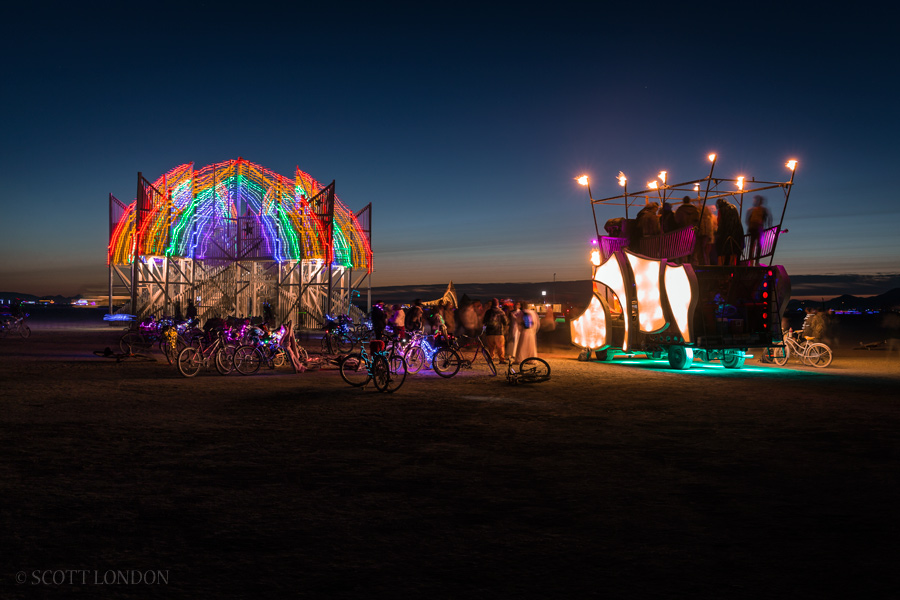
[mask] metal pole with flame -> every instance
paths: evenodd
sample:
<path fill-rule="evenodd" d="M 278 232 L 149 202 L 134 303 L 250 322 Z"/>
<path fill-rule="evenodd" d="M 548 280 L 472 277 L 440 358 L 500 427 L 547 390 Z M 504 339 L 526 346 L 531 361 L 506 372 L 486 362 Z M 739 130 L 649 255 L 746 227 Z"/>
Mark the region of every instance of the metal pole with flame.
<path fill-rule="evenodd" d="M 596 212 L 590 188 L 589 178 L 586 174 L 575 178 L 575 179 L 579 184 L 583 186 L 587 186 L 588 190 L 591 207 L 595 226 L 595 232 L 598 238 L 600 237 L 599 230 L 596 217 Z"/>

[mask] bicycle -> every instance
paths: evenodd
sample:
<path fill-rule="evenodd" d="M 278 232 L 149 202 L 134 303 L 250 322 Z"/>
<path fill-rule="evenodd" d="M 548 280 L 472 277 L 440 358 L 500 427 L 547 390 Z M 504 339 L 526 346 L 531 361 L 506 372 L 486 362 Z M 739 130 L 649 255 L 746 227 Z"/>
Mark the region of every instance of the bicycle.
<path fill-rule="evenodd" d="M 425 334 L 419 331 L 414 331 L 409 333 L 409 337 L 404 345 L 401 343 L 402 354 L 410 373 L 417 373 L 426 365 L 431 363 L 435 350 L 433 345 Z"/>
<path fill-rule="evenodd" d="M 288 354 L 281 342 L 286 332 L 284 325 L 279 330 L 271 334 L 267 334 L 264 330 L 254 327 L 250 329 L 247 338 L 249 342 L 239 347 L 235 354 L 236 369 L 242 374 L 253 374 L 260 368 L 255 363 L 265 364 L 271 370 L 285 365 L 288 361 Z M 308 362 L 308 352 L 298 344 L 298 351 L 300 362 Z M 259 351 L 259 357 L 255 357 L 252 351 L 246 348 L 249 346 L 255 348 Z"/>
<path fill-rule="evenodd" d="M 391 393 L 400 388 L 404 383 L 407 373 L 406 363 L 402 356 L 396 353 L 391 356 L 385 350 L 385 343 L 380 340 L 374 340 L 369 343 L 369 353 L 366 349 L 366 345 L 361 346 L 360 352 L 348 354 L 340 363 L 340 373 L 345 382 L 354 387 L 364 387 L 371 379 L 379 391 Z"/>
<path fill-rule="evenodd" d="M 322 338 L 322 352 L 329 354 L 346 354 L 351 352 L 357 343 L 361 341 L 357 327 L 353 323 L 349 316 L 345 315 L 340 315 L 335 318 L 328 315 L 326 318 L 326 330 Z"/>
<path fill-rule="evenodd" d="M 529 357 L 520 362 L 518 370 L 514 369 L 513 364 L 513 359 L 509 358 L 507 362 L 508 366 L 506 377 L 508 383 L 515 385 L 519 383 L 539 383 L 550 379 L 550 365 L 544 360 L 537 357 Z"/>
<path fill-rule="evenodd" d="M 195 377 L 203 366 L 208 368 L 212 361 L 216 369 L 221 375 L 226 375 L 231 372 L 234 367 L 234 359 L 227 353 L 225 341 L 224 332 L 219 330 L 212 343 L 202 344 L 198 347 L 192 346 L 185 347 L 178 355 L 177 364 L 178 371 L 185 377 Z"/>
<path fill-rule="evenodd" d="M 779 366 L 784 366 L 792 355 L 796 356 L 801 363 L 818 368 L 824 368 L 829 366 L 834 358 L 830 346 L 820 342 L 813 342 L 813 338 L 804 336 L 798 331 L 789 330 L 783 333 L 784 345 L 767 348 L 763 353 L 762 362 L 771 362 Z"/>
<path fill-rule="evenodd" d="M 432 360 L 432 367 L 439 376 L 446 378 L 454 377 L 461 368 L 471 368 L 479 356 L 483 356 L 492 377 L 497 375 L 497 369 L 490 354 L 485 345 L 482 336 L 461 336 L 469 340 L 461 347 L 458 339 L 451 335 L 446 337 L 443 345 L 435 351 Z M 466 359 L 463 351 L 469 347 L 473 348 L 472 358 Z"/>
<path fill-rule="evenodd" d="M 25 319 L 29 316 L 27 313 L 18 316 L 10 315 L 5 315 L 0 321 L 0 337 L 5 337 L 14 332 L 24 339 L 29 337 L 31 333 L 31 329 L 27 326 Z"/>

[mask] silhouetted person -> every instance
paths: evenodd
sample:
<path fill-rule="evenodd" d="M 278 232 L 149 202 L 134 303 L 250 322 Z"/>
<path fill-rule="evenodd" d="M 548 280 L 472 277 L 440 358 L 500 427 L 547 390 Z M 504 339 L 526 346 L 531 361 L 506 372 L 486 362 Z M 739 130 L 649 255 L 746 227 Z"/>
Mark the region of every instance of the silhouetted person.
<path fill-rule="evenodd" d="M 678 228 L 682 228 L 692 226 L 698 226 L 700 222 L 700 210 L 694 205 L 693 205 L 689 196 L 685 196 L 682 201 L 681 205 L 676 209 L 674 217 Z"/>
<path fill-rule="evenodd" d="M 757 194 L 754 198 L 753 205 L 747 212 L 746 217 L 747 229 L 750 239 L 749 260 L 750 264 L 758 264 L 761 251 L 761 239 L 763 232 L 771 226 L 772 218 L 770 212 L 765 206 L 765 198 Z"/>
<path fill-rule="evenodd" d="M 384 336 L 384 332 L 387 324 L 387 319 L 381 302 L 375 302 L 372 308 L 371 317 L 374 338 L 377 340 L 382 340 Z"/>
<path fill-rule="evenodd" d="M 485 313 L 483 319 L 483 324 L 485 327 L 485 344 L 492 358 L 495 354 L 500 362 L 505 361 L 505 333 L 508 326 L 508 319 L 505 313 L 500 307 L 499 300 L 495 298 L 492 299 L 490 308 Z"/>
<path fill-rule="evenodd" d="M 718 223 L 715 238 L 715 243 L 719 265 L 736 265 L 742 253 L 744 240 L 744 234 L 739 213 L 736 207 L 720 197 L 717 201 Z"/>
<path fill-rule="evenodd" d="M 187 306 L 185 311 L 185 315 L 188 320 L 193 321 L 197 316 L 197 309 L 192 299 L 187 300 Z"/>

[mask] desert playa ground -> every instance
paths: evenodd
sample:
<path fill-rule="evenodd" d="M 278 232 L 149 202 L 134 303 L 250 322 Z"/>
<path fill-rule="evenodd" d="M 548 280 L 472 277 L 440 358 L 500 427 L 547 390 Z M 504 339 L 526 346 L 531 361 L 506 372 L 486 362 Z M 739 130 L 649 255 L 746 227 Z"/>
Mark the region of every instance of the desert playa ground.
<path fill-rule="evenodd" d="M 333 368 L 297 374 L 281 369 L 247 377 L 206 372 L 187 380 L 162 360 L 118 363 L 92 354 L 116 341 L 119 332 L 102 327 L 36 328 L 30 339 L 0 339 L 2 547 L 1 597 L 318 598 L 496 598 L 500 597 L 727 598 L 896 598 L 900 493 L 900 356 L 842 346 L 830 368 L 764 366 L 753 359 L 740 371 L 699 363 L 685 372 L 654 361 L 578 362 L 573 347 L 545 344 L 543 352 L 553 369 L 551 382 L 515 388 L 477 368 L 450 380 L 419 373 L 394 395 L 347 387 Z"/>

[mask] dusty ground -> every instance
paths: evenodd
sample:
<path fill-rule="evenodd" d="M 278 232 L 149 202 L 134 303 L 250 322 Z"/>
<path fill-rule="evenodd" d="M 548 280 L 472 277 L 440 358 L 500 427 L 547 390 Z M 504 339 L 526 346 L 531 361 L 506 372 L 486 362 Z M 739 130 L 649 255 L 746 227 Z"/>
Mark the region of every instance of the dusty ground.
<path fill-rule="evenodd" d="M 480 370 L 449 380 L 418 374 L 393 396 L 348 387 L 334 370 L 221 377 L 213 371 L 188 380 L 162 362 L 116 363 L 91 354 L 115 341 L 117 332 L 37 330 L 30 340 L 0 339 L 2 562 L 0 597 L 174 597 L 483 598 L 507 597 L 752 598 L 895 598 L 900 580 L 897 574 L 900 441 L 900 356 L 842 349 L 829 369 L 767 367 L 752 359 L 740 372 L 702 365 L 681 373 L 654 362 L 581 363 L 570 348 L 552 348 L 553 380 L 533 387 L 512 387 Z M 99 585 L 109 571 L 165 571 L 168 583 Z M 51 584 L 55 573 L 68 569 L 80 572 L 58 585 Z"/>

